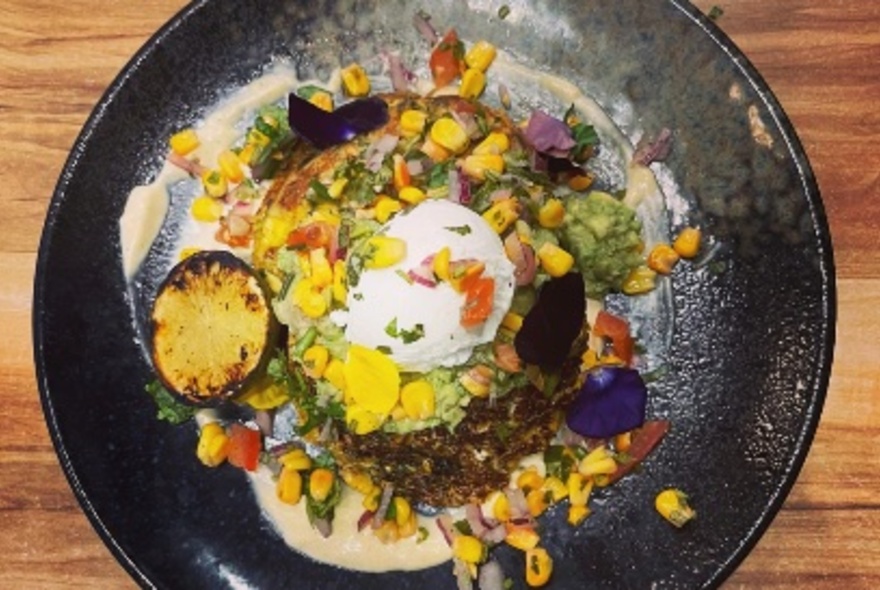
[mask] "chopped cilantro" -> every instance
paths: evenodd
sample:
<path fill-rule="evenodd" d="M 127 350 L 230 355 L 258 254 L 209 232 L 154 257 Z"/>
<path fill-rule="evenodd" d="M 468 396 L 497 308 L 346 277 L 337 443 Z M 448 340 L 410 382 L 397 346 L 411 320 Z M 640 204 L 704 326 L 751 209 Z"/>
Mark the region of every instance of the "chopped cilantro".
<path fill-rule="evenodd" d="M 398 328 L 397 318 L 395 316 L 388 324 L 385 328 L 385 333 L 394 338 L 400 338 L 404 344 L 409 344 L 418 340 L 425 336 L 424 325 L 420 323 L 415 324 L 413 328 L 409 330 Z"/>
<path fill-rule="evenodd" d="M 387 355 L 391 355 L 392 354 L 392 350 L 389 346 L 380 345 L 376 347 L 377 351 Z"/>
<path fill-rule="evenodd" d="M 418 544 L 423 542 L 428 539 L 429 533 L 428 529 L 423 526 L 419 526 L 417 530 L 416 543 Z"/>
<path fill-rule="evenodd" d="M 146 392 L 151 396 L 157 407 L 157 417 L 158 419 L 167 421 L 172 424 L 177 425 L 184 423 L 194 416 L 196 409 L 187 405 L 178 399 L 157 381 L 153 381 L 145 386 Z"/>
<path fill-rule="evenodd" d="M 296 93 L 298 96 L 306 100 L 310 100 L 315 94 L 321 93 L 330 94 L 327 90 L 314 85 L 309 84 L 297 88 Z"/>
<path fill-rule="evenodd" d="M 384 330 L 386 334 L 395 339 L 398 335 L 397 318 L 395 317 L 387 324 Z"/>
<path fill-rule="evenodd" d="M 459 226 L 446 226 L 444 229 L 458 234 L 464 236 L 469 234 L 472 232 L 472 228 L 466 224 Z"/>
<path fill-rule="evenodd" d="M 316 179 L 311 179 L 306 195 L 307 200 L 313 203 L 328 202 L 328 201 L 332 202 L 333 200 L 327 187 Z"/>
<path fill-rule="evenodd" d="M 454 161 L 450 160 L 439 164 L 432 166 L 428 173 L 426 184 L 428 189 L 444 186 L 448 185 L 449 172 L 450 168 L 454 165 Z"/>
<path fill-rule="evenodd" d="M 414 280 L 405 272 L 401 269 L 397 269 L 394 274 L 396 274 L 402 278 L 403 280 L 409 284 L 413 284 Z"/>
<path fill-rule="evenodd" d="M 593 126 L 583 122 L 577 117 L 573 103 L 566 112 L 563 119 L 569 126 L 571 130 L 575 145 L 571 152 L 576 157 L 584 157 L 590 153 L 591 149 L 599 144 L 599 138 Z"/>
<path fill-rule="evenodd" d="M 713 5 L 710 10 L 707 17 L 711 20 L 716 21 L 724 14 L 724 10 L 718 5 Z"/>
<path fill-rule="evenodd" d="M 453 527 L 462 535 L 473 535 L 473 531 L 468 521 L 466 520 L 458 520 L 453 523 Z"/>
<path fill-rule="evenodd" d="M 509 15 L 511 11 L 510 7 L 506 4 L 503 4 L 498 10 L 497 14 L 499 19 L 503 20 Z"/>

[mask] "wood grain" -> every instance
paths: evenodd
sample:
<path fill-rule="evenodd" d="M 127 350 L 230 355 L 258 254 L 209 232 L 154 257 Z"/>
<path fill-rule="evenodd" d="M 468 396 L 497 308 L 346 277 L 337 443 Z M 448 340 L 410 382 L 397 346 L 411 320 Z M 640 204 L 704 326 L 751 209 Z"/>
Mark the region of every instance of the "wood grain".
<path fill-rule="evenodd" d="M 838 275 L 839 302 L 838 343 L 827 402 L 814 444 L 796 486 L 764 538 L 724 586 L 728 589 L 871 589 L 880 587 L 880 498 L 880 364 L 877 359 L 880 324 L 880 256 L 876 237 L 880 221 L 880 108 L 880 3 L 861 0 L 699 0 L 695 4 L 705 12 L 718 3 L 725 11 L 718 24 L 743 49 L 773 89 L 794 124 L 810 158 L 821 189 L 832 231 Z M 67 154 L 92 107 L 124 64 L 155 30 L 184 6 L 182 1 L 0 0 L 0 173 L 3 209 L 0 229 L 0 424 L 0 588 L 135 588 L 135 584 L 111 556 L 80 511 L 54 455 L 41 412 L 32 361 L 30 319 L 33 270 L 44 215 Z"/>

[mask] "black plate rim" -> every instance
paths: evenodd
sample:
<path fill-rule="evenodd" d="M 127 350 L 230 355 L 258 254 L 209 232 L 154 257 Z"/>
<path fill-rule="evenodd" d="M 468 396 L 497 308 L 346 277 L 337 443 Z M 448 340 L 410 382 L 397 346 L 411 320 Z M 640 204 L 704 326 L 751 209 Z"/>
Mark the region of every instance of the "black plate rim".
<path fill-rule="evenodd" d="M 756 68 L 723 30 L 687 0 L 665 0 L 683 14 L 723 51 L 758 95 L 771 114 L 772 118 L 797 166 L 798 175 L 816 232 L 823 291 L 822 314 L 824 321 L 818 369 L 809 394 L 811 402 L 796 444 L 796 453 L 789 459 L 787 471 L 755 525 L 748 531 L 737 548 L 705 583 L 704 588 L 718 588 L 742 563 L 771 525 L 792 489 L 804 465 L 819 424 L 829 384 L 835 344 L 837 312 L 836 276 L 830 229 L 818 185 L 802 144 L 789 118 L 767 83 Z M 95 106 L 75 141 L 63 168 L 49 205 L 40 241 L 35 269 L 31 319 L 36 375 L 41 404 L 52 443 L 66 478 L 80 506 L 98 535 L 115 558 L 137 584 L 147 589 L 156 587 L 134 558 L 119 546 L 88 497 L 74 469 L 59 428 L 47 380 L 47 368 L 43 360 L 44 337 L 41 327 L 48 253 L 56 220 L 67 193 L 68 182 L 77 170 L 79 158 L 93 131 L 101 122 L 107 106 L 113 102 L 118 92 L 161 45 L 164 38 L 208 4 L 210 0 L 196 0 L 179 11 L 150 37 L 120 71 Z"/>

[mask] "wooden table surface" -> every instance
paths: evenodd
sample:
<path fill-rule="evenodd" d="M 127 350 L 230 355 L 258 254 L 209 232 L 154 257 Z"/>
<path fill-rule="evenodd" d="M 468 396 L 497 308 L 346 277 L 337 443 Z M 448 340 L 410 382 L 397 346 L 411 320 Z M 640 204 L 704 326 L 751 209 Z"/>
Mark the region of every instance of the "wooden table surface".
<path fill-rule="evenodd" d="M 832 230 L 838 278 L 839 311 L 834 369 L 818 433 L 800 477 L 780 514 L 752 554 L 723 586 L 727 589 L 880 588 L 880 334 L 880 6 L 880 2 L 864 0 L 698 0 L 697 5 L 705 12 L 718 3 L 725 11 L 718 22 L 762 72 L 795 125 L 818 179 Z M 49 200 L 70 147 L 94 104 L 119 70 L 154 31 L 184 5 L 180 0 L 0 0 L 0 210 L 0 390 L 0 588 L 135 588 L 134 583 L 112 557 L 81 512 L 54 454 L 42 415 L 32 359 L 31 318 L 32 279 L 39 237 Z"/>

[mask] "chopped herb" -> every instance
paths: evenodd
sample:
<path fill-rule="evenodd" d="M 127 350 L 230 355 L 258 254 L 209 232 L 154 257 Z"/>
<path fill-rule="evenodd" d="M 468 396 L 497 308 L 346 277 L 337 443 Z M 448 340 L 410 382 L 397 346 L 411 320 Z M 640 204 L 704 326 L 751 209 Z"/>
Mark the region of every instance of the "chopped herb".
<path fill-rule="evenodd" d="M 495 424 L 494 429 L 496 436 L 502 444 L 506 444 L 512 432 L 512 428 L 508 423 L 504 422 L 500 422 Z"/>
<path fill-rule="evenodd" d="M 713 21 L 717 21 L 724 14 L 724 10 L 718 5 L 713 5 L 710 10 L 708 14 L 708 18 Z"/>
<path fill-rule="evenodd" d="M 466 520 L 458 520 L 453 523 L 453 527 L 462 535 L 473 535 L 473 531 L 468 521 Z"/>
<path fill-rule="evenodd" d="M 399 334 L 397 324 L 397 318 L 395 317 L 387 324 L 384 330 L 386 334 L 395 339 Z"/>
<path fill-rule="evenodd" d="M 512 578 L 505 578 L 503 584 L 503 586 L 504 590 L 509 590 L 514 587 L 513 586 L 514 584 Z"/>
<path fill-rule="evenodd" d="M 498 9 L 498 13 L 497 14 L 499 19 L 503 20 L 509 15 L 511 11 L 510 7 L 506 4 L 504 4 Z"/>
<path fill-rule="evenodd" d="M 397 319 L 395 316 L 388 324 L 385 328 L 385 333 L 394 338 L 400 338 L 405 344 L 409 344 L 425 337 L 424 324 L 418 323 L 410 330 L 398 328 Z"/>
<path fill-rule="evenodd" d="M 283 283 L 278 295 L 278 301 L 283 300 L 286 298 L 289 291 L 296 277 L 296 273 L 292 273 L 285 276 Z"/>
<path fill-rule="evenodd" d="M 345 410 L 341 403 L 336 401 L 325 402 L 315 396 L 308 385 L 300 367 L 291 367 L 286 358 L 284 352 L 279 350 L 276 355 L 268 362 L 267 373 L 277 385 L 284 386 L 300 415 L 306 418 L 305 423 L 293 426 L 298 435 L 303 436 L 315 429 L 322 426 L 330 419 L 340 419 L 344 416 Z"/>
<path fill-rule="evenodd" d="M 302 98 L 308 100 L 310 100 L 314 95 L 319 93 L 330 94 L 327 90 L 314 85 L 304 85 L 296 90 L 296 94 Z"/>
<path fill-rule="evenodd" d="M 419 526 L 417 530 L 416 543 L 418 544 L 423 542 L 428 539 L 429 533 L 428 529 L 423 526 Z"/>
<path fill-rule="evenodd" d="M 157 381 L 153 381 L 145 386 L 146 392 L 151 396 L 157 407 L 157 417 L 158 419 L 167 421 L 172 424 L 177 425 L 184 423 L 194 416 L 196 409 L 187 405 L 178 399 Z"/>
<path fill-rule="evenodd" d="M 394 272 L 410 285 L 413 284 L 414 280 L 405 272 L 401 269 L 398 269 Z"/>
<path fill-rule="evenodd" d="M 376 347 L 377 351 L 387 355 L 391 355 L 393 350 L 389 347 L 384 345 L 380 345 Z"/>
<path fill-rule="evenodd" d="M 364 296 L 362 295 L 364 294 L 357 292 L 359 293 L 353 293 L 352 297 L 356 300 L 358 301 L 362 301 Z"/>
<path fill-rule="evenodd" d="M 581 158 L 585 159 L 591 154 L 593 149 L 599 144 L 599 138 L 593 126 L 583 122 L 577 116 L 573 103 L 566 112 L 563 119 L 570 127 L 575 144 L 570 152 L 577 158 Z"/>
<path fill-rule="evenodd" d="M 296 358 L 302 358 L 306 350 L 313 345 L 317 337 L 318 332 L 316 326 L 310 326 L 306 331 L 296 342 L 293 349 L 293 356 Z"/>
<path fill-rule="evenodd" d="M 428 173 L 426 183 L 426 187 L 429 189 L 448 185 L 449 172 L 450 168 L 455 164 L 450 160 L 439 164 L 432 166 Z"/>
<path fill-rule="evenodd" d="M 313 203 L 330 202 L 335 201 L 331 196 L 327 187 L 316 179 L 312 179 L 309 184 L 308 189 L 309 189 L 306 193 L 306 199 Z"/>
<path fill-rule="evenodd" d="M 446 226 L 444 229 L 458 234 L 463 236 L 468 235 L 472 232 L 472 228 L 466 224 L 459 226 Z"/>

